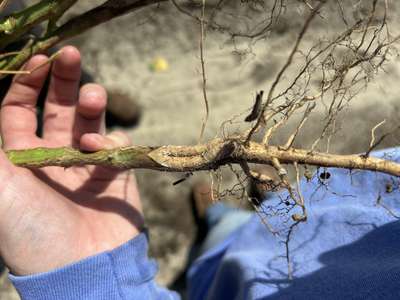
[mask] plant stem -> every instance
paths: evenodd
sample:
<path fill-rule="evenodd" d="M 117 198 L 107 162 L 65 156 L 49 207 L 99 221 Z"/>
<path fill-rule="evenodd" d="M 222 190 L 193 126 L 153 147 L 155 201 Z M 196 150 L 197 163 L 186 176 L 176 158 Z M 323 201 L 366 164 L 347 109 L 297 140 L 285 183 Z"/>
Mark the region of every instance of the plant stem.
<path fill-rule="evenodd" d="M 286 150 L 275 146 L 267 146 L 253 142 L 247 144 L 236 139 L 214 139 L 206 144 L 193 146 L 162 146 L 158 147 L 134 146 L 108 150 L 104 150 L 92 153 L 84 153 L 71 148 L 41 148 L 21 150 L 11 150 L 6 152 L 9 159 L 15 164 L 22 167 L 37 168 L 48 166 L 59 166 L 66 167 L 88 165 L 98 165 L 123 169 L 136 168 L 149 169 L 172 172 L 183 172 L 215 169 L 223 165 L 246 162 L 272 165 L 276 159 L 283 164 L 303 164 L 324 167 L 332 167 L 376 171 L 400 177 L 400 164 L 387 160 L 371 157 L 364 157 L 360 155 L 339 155 L 315 152 L 307 150 L 291 148 Z"/>
<path fill-rule="evenodd" d="M 154 4 L 166 1 L 168 0 L 128 0 L 124 1 L 110 0 L 103 4 L 83 14 L 71 19 L 61 26 L 48 34 L 44 37 L 35 40 L 30 47 L 26 47 L 17 55 L 15 57 L 3 59 L 0 63 L 0 70 L 16 70 L 22 66 L 31 56 L 37 53 L 43 52 L 61 42 L 65 40 L 80 34 L 87 30 L 112 19 L 125 14 L 148 6 Z M 49 10 L 46 15 L 43 11 L 42 13 L 49 19 L 52 15 Z M 0 79 L 6 76 L 6 74 L 0 74 Z M 72 3 L 72 0 L 67 0 L 63 2 Z M 0 46 L 3 42 L 1 36 L 0 38 Z M 24 30 L 28 27 L 25 25 Z M 20 33 L 17 37 L 20 38 Z"/>
<path fill-rule="evenodd" d="M 78 0 L 65 0 L 61 1 L 47 0 L 43 0 L 38 3 L 27 8 L 19 12 L 13 14 L 7 17 L 0 22 L 0 49 L 4 49 L 8 45 L 22 38 L 22 36 L 31 30 L 35 26 L 46 20 L 47 20 L 54 16 L 61 15 L 66 10 L 74 4 Z"/>

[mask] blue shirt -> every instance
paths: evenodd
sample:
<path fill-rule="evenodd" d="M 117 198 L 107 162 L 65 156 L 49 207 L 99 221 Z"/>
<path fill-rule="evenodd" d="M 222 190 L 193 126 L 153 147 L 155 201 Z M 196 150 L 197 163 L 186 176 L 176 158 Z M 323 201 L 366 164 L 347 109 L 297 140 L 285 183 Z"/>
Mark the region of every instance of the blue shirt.
<path fill-rule="evenodd" d="M 290 239 L 287 244 L 287 235 L 293 223 L 291 216 L 300 210 L 292 207 L 286 193 L 278 194 L 263 204 L 261 214 L 255 216 L 216 247 L 207 252 L 195 261 L 188 272 L 188 286 L 189 299 L 390 299 L 400 299 L 400 220 L 399 178 L 368 171 L 352 171 L 331 168 L 319 170 L 309 182 L 304 179 L 301 183 L 301 191 L 306 203 L 308 217 L 307 222 L 299 224 L 292 229 Z M 12 281 L 23 299 L 43 300 L 48 299 L 180 299 L 177 294 L 157 285 L 154 280 L 157 269 L 155 263 L 147 257 L 147 239 L 144 233 L 118 248 L 48 273 L 20 277 L 9 275 Z M 373 154 L 400 162 L 400 150 L 390 149 Z M 293 277 L 289 280 L 288 272 Z M 266 224 L 274 229 L 268 229 Z"/>

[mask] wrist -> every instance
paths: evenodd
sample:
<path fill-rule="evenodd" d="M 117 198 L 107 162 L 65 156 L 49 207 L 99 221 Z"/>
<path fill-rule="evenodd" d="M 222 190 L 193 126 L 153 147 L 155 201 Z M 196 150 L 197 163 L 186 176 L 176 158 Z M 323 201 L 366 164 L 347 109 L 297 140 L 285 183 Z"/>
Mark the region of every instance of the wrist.
<path fill-rule="evenodd" d="M 23 299 L 56 299 L 60 300 L 65 299 L 142 299 L 152 298 L 146 296 L 151 290 L 147 285 L 154 277 L 157 269 L 154 261 L 148 259 L 147 252 L 147 237 L 145 233 L 141 233 L 137 237 L 110 251 L 103 252 L 66 266 L 49 272 L 26 276 L 20 276 L 10 275 L 11 280 Z"/>
<path fill-rule="evenodd" d="M 47 236 L 46 241 L 42 240 L 38 241 L 23 242 L 18 247 L 14 247 L 12 252 L 6 252 L 7 254 L 3 255 L 6 264 L 13 275 L 19 276 L 23 276 L 50 272 L 78 262 L 97 255 L 101 253 L 115 249 L 119 247 L 128 241 L 135 238 L 140 235 L 140 231 L 136 228 L 132 228 L 128 235 L 125 234 L 124 237 L 117 237 L 107 238 L 106 233 L 104 239 L 98 240 L 87 233 L 87 229 L 80 228 L 79 230 L 73 230 L 74 234 L 67 232 L 61 233 L 55 236 Z"/>

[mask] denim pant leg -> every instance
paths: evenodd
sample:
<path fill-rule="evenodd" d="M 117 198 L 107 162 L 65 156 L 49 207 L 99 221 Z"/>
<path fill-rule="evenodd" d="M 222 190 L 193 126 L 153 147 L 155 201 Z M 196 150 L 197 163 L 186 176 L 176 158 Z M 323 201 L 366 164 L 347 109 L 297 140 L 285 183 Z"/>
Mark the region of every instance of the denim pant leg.
<path fill-rule="evenodd" d="M 209 229 L 206 237 L 203 243 L 200 248 L 200 255 L 211 249 L 226 238 L 233 232 L 240 227 L 249 220 L 253 213 L 239 208 L 235 208 L 221 202 L 217 202 L 217 203 L 207 208 L 206 215 L 206 221 Z"/>

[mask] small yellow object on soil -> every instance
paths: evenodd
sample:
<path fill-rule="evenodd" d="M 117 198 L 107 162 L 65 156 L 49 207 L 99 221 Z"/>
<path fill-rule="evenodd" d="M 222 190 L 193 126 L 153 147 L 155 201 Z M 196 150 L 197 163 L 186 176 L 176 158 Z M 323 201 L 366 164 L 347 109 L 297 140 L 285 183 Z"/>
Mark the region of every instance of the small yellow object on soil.
<path fill-rule="evenodd" d="M 156 72 L 163 72 L 167 70 L 168 70 L 169 66 L 168 62 L 165 58 L 159 57 L 157 58 L 155 58 L 149 66 L 151 71 Z"/>

